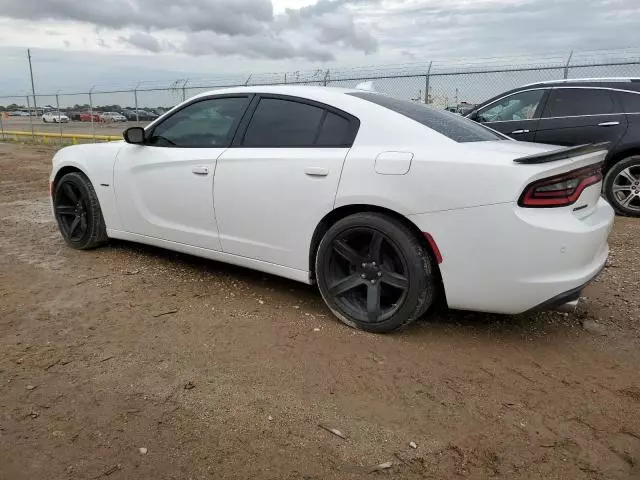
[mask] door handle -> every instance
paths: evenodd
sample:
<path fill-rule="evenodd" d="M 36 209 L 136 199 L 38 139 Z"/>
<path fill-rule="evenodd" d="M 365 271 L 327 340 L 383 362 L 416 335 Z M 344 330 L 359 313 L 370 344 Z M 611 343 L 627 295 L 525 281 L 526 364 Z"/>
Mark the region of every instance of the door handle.
<path fill-rule="evenodd" d="M 309 176 L 316 176 L 323 177 L 328 175 L 329 174 L 329 170 L 325 168 L 319 167 L 308 167 L 306 168 L 305 169 L 305 174 Z"/>
<path fill-rule="evenodd" d="M 193 167 L 192 172 L 193 173 L 197 175 L 208 175 L 209 171 L 209 168 L 205 166 L 195 166 L 197 167 Z"/>
<path fill-rule="evenodd" d="M 616 126 L 620 124 L 620 122 L 618 121 L 611 121 L 609 122 L 603 122 L 598 124 L 598 126 L 603 127 Z"/>
<path fill-rule="evenodd" d="M 521 130 L 516 130 L 510 133 L 513 134 L 521 134 L 530 133 L 530 130 L 526 129 L 519 129 Z"/>

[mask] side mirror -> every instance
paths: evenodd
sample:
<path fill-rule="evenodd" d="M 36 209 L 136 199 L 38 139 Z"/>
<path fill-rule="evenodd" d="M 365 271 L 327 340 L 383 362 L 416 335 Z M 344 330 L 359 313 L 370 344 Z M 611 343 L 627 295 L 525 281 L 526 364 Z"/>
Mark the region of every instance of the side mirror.
<path fill-rule="evenodd" d="M 466 116 L 470 119 L 476 121 L 478 120 L 478 111 L 475 110 L 471 112 Z"/>
<path fill-rule="evenodd" d="M 130 144 L 145 144 L 145 130 L 141 127 L 130 127 L 123 132 L 123 136 L 125 141 Z"/>

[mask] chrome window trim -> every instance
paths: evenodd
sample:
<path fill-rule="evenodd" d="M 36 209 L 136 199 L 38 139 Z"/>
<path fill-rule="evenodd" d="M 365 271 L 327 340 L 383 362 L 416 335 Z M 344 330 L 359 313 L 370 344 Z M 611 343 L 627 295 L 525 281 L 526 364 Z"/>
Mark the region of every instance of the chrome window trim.
<path fill-rule="evenodd" d="M 529 84 L 523 85 L 523 87 L 526 87 L 534 85 L 548 85 L 568 83 L 592 82 L 596 83 L 601 82 L 603 83 L 608 82 L 631 83 L 634 81 L 640 81 L 640 77 L 594 77 L 590 78 L 561 79 L 554 80 L 550 80 L 537 82 L 533 82 Z"/>
<path fill-rule="evenodd" d="M 543 117 L 531 119 L 515 120 L 502 121 L 486 122 L 484 123 L 494 123 L 515 122 L 541 120 L 572 118 L 593 117 L 610 116 L 629 115 L 629 113 L 610 113 L 608 114 L 598 114 L 576 115 L 572 116 L 552 117 Z M 639 112 L 632 114 L 640 114 Z"/>
<path fill-rule="evenodd" d="M 585 86 L 564 86 L 563 85 L 559 86 L 549 87 L 552 89 L 585 89 L 602 90 L 606 90 L 622 92 L 636 94 L 640 95 L 640 91 L 636 91 L 612 87 Z"/>

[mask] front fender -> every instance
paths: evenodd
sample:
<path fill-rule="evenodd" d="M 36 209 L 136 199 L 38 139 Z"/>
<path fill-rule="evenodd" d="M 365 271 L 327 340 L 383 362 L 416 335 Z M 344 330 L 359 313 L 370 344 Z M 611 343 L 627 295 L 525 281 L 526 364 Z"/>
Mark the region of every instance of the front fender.
<path fill-rule="evenodd" d="M 67 170 L 79 170 L 88 178 L 96 192 L 107 229 L 122 229 L 116 201 L 113 181 L 114 177 L 113 172 L 116 157 L 125 142 L 110 142 L 108 143 L 75 145 L 63 148 L 53 157 L 50 181 L 52 185 L 58 174 Z"/>

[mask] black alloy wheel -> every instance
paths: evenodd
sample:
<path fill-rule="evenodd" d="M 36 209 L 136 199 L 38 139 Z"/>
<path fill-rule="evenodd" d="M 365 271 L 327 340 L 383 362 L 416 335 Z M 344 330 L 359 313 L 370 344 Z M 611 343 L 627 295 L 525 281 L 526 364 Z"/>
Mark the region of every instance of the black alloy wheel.
<path fill-rule="evenodd" d="M 59 179 L 54 186 L 53 203 L 55 216 L 62 235 L 67 244 L 76 249 L 91 249 L 107 241 L 106 229 L 96 193 L 87 177 L 79 172 L 72 172 Z"/>
<path fill-rule="evenodd" d="M 424 313 L 433 301 L 435 287 L 430 256 L 416 237 L 404 224 L 386 216 L 374 213 L 363 213 L 350 216 L 336 223 L 327 233 L 320 244 L 316 261 L 316 274 L 320 291 L 328 306 L 339 319 L 349 326 L 372 332 L 388 332 L 403 327 Z"/>

